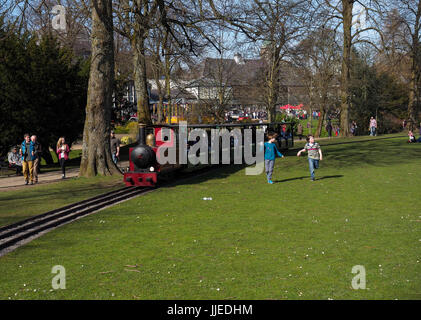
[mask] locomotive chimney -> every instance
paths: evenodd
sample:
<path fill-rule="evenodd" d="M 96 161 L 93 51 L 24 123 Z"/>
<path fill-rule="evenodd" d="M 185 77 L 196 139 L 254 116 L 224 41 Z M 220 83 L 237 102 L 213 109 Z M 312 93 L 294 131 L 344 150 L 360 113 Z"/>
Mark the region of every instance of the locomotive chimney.
<path fill-rule="evenodd" d="M 139 137 L 138 141 L 139 145 L 145 145 L 146 143 L 146 125 L 144 124 L 139 124 Z"/>

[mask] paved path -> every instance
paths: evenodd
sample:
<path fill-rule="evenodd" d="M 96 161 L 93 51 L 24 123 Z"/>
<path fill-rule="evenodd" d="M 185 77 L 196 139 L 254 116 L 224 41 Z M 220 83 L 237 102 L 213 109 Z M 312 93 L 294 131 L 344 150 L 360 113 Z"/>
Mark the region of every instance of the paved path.
<path fill-rule="evenodd" d="M 24 177 L 15 175 L 7 177 L 0 177 L 0 192 L 15 190 L 23 188 L 35 188 L 40 185 L 43 185 L 51 183 L 57 183 L 63 181 L 61 171 L 59 168 L 58 170 L 41 173 L 38 177 L 39 181 L 37 184 L 31 185 L 25 185 Z M 66 179 L 77 177 L 79 174 L 79 168 L 66 168 Z M 129 165 L 127 160 L 118 164 L 120 168 L 125 168 Z"/>

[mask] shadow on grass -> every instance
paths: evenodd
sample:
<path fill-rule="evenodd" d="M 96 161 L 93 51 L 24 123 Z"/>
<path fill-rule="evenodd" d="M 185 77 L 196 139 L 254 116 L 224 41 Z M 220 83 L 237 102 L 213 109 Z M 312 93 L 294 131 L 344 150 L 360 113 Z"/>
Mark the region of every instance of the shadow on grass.
<path fill-rule="evenodd" d="M 310 177 L 308 176 L 303 176 L 301 177 L 290 178 L 288 179 L 276 180 L 272 181 L 275 183 L 279 183 L 291 181 L 298 180 L 302 180 Z"/>
<path fill-rule="evenodd" d="M 310 175 L 305 176 L 286 179 L 279 180 L 275 180 L 272 182 L 277 183 L 281 183 L 291 181 L 307 179 L 310 179 Z M 333 175 L 329 176 L 325 176 L 318 178 L 315 179 L 317 180 L 329 179 L 336 178 L 340 178 L 344 176 L 342 175 Z"/>
<path fill-rule="evenodd" d="M 335 168 L 351 167 L 365 165 L 380 167 L 390 167 L 399 164 L 405 163 L 409 160 L 418 159 L 421 150 L 421 144 L 415 144 L 411 145 L 406 143 L 406 139 L 399 137 L 393 137 L 389 138 L 383 138 L 361 141 L 354 141 L 328 144 L 324 145 L 322 140 L 320 143 L 324 158 L 323 165 Z M 292 149 L 286 152 L 286 160 L 292 157 L 296 157 L 296 150 Z M 295 167 L 302 164 L 298 161 L 291 161 L 287 163 L 289 167 Z"/>
<path fill-rule="evenodd" d="M 329 176 L 325 176 L 318 178 L 315 179 L 317 180 L 322 180 L 326 179 L 339 178 L 343 177 L 343 175 L 333 175 Z"/>
<path fill-rule="evenodd" d="M 94 190 L 98 189 L 98 185 L 79 185 L 70 189 L 69 189 L 61 184 L 55 187 L 47 189 L 38 189 L 32 188 L 28 185 L 28 189 L 24 189 L 13 193 L 14 194 L 8 194 L 4 196 L 0 194 L 0 203 L 3 202 L 17 200 L 26 200 L 24 199 L 32 200 L 35 198 L 44 198 L 48 196 L 52 196 L 56 200 L 67 200 L 71 196 L 76 196 L 81 194 L 88 193 L 88 194 Z M 71 180 L 73 178 L 69 178 L 67 181 Z M 58 180 L 61 181 L 61 179 Z"/>
<path fill-rule="evenodd" d="M 185 185 L 189 185 L 196 184 L 212 180 L 226 179 L 237 172 L 246 168 L 246 165 L 221 165 L 217 166 L 213 166 L 208 168 L 202 173 L 195 171 L 200 175 L 188 177 L 186 179 L 182 179 L 186 176 L 182 171 L 176 173 L 174 177 L 174 182 L 170 181 L 166 181 L 160 188 L 168 188 L 176 186 Z"/>

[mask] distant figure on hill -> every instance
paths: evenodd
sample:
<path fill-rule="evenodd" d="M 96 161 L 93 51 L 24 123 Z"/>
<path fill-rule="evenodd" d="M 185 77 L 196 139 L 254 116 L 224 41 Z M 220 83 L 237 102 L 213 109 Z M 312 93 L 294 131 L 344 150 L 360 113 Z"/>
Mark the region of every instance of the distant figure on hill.
<path fill-rule="evenodd" d="M 408 134 L 409 140 L 408 138 L 408 143 L 413 143 L 417 142 L 415 137 L 412 131 L 410 130 L 409 130 Z"/>
<path fill-rule="evenodd" d="M 300 122 L 297 127 L 297 135 L 298 135 L 300 140 L 302 139 L 303 131 L 303 127 Z"/>
<path fill-rule="evenodd" d="M 375 136 L 377 135 L 376 130 L 377 132 L 377 122 L 375 118 L 373 117 L 370 118 L 369 128 L 370 132 L 370 136 Z"/>
<path fill-rule="evenodd" d="M 328 134 L 329 139 L 331 138 L 332 134 L 332 130 L 333 128 L 330 120 L 328 120 L 328 122 L 326 126 L 326 130 Z"/>
<path fill-rule="evenodd" d="M 358 130 L 357 132 L 358 127 L 355 121 L 352 121 L 352 125 L 354 129 L 354 134 L 353 132 L 354 136 L 358 135 Z"/>

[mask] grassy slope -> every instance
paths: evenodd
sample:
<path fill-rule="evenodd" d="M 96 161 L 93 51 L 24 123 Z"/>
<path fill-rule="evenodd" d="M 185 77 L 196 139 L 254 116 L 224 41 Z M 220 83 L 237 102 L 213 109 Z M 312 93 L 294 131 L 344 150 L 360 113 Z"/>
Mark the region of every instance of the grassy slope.
<path fill-rule="evenodd" d="M 246 176 L 243 169 L 230 167 L 208 177 L 203 177 L 176 187 L 165 188 L 111 208 L 54 231 L 5 256 L 0 259 L 0 299 L 63 299 L 343 299 L 420 299 L 421 215 L 418 210 L 420 181 L 419 162 L 420 145 L 409 145 L 401 138 L 396 139 L 326 146 L 322 145 L 325 158 L 316 174 L 319 179 L 315 182 L 309 181 L 307 159 L 291 156 L 276 162 L 273 185 L 267 185 L 264 176 Z M 67 290 L 51 291 L 51 268 L 55 265 L 64 265 L 67 273 Z M 351 270 L 354 265 L 364 265 L 367 273 L 367 290 L 352 290 L 351 285 L 352 275 Z M 213 201 L 202 201 L 201 197 L 212 197 Z"/>

